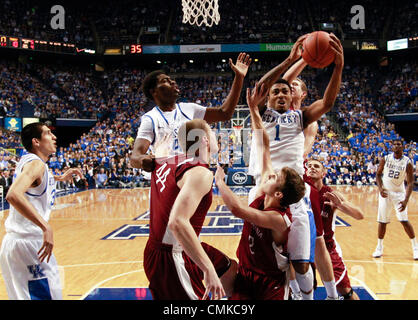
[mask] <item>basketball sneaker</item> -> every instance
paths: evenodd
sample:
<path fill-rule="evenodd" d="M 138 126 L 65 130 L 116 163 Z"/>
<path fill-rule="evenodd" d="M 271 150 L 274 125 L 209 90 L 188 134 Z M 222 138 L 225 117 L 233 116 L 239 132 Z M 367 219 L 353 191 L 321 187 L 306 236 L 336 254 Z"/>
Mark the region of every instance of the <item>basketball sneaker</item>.
<path fill-rule="evenodd" d="M 418 246 L 416 246 L 415 248 L 414 246 L 413 252 L 413 256 L 414 260 L 418 260 Z"/>
<path fill-rule="evenodd" d="M 380 258 L 382 256 L 383 252 L 383 246 L 381 247 L 377 246 L 375 250 L 372 255 L 375 258 Z"/>
<path fill-rule="evenodd" d="M 303 300 L 302 294 L 300 292 L 295 294 L 296 293 L 291 292 L 291 300 Z"/>
<path fill-rule="evenodd" d="M 332 297 L 326 296 L 328 297 L 324 300 L 343 300 L 345 299 L 341 296 L 336 297 Z"/>

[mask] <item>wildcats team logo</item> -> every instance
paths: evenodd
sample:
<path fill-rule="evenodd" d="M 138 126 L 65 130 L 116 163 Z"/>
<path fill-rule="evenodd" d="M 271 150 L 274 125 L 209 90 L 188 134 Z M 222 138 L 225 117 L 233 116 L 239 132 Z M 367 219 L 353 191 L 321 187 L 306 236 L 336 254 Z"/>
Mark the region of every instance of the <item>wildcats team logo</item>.
<path fill-rule="evenodd" d="M 234 217 L 227 207 L 224 205 L 218 205 L 215 211 L 210 211 L 207 213 L 205 221 L 200 234 L 203 235 L 213 236 L 220 235 L 224 236 L 227 235 L 241 235 L 243 227 L 243 220 L 239 218 Z M 149 211 L 146 211 L 138 217 L 133 220 L 144 224 L 130 224 L 124 225 L 103 238 L 101 240 L 131 240 L 136 237 L 147 236 L 149 235 Z"/>
<path fill-rule="evenodd" d="M 210 211 L 208 212 L 200 234 L 204 236 L 240 236 L 243 228 L 243 220 L 234 216 L 225 205 L 218 205 L 214 211 Z M 147 237 L 149 234 L 149 211 L 146 211 L 133 220 L 138 224 L 128 224 L 124 225 L 102 238 L 102 240 L 131 240 L 137 237 Z M 336 226 L 351 226 L 343 220 L 337 217 L 336 222 Z"/>

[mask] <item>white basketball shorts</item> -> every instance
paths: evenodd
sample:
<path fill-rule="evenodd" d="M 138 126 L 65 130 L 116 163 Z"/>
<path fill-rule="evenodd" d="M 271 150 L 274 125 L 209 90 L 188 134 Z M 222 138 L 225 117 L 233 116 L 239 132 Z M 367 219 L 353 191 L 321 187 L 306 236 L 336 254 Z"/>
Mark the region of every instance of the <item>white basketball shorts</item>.
<path fill-rule="evenodd" d="M 405 192 L 396 192 L 388 191 L 388 196 L 384 199 L 379 192 L 378 200 L 378 214 L 377 221 L 381 223 L 389 223 L 391 214 L 392 208 L 395 208 L 396 216 L 399 221 L 408 221 L 407 206 L 404 211 L 400 212 L 399 210 L 400 202 L 405 199 Z"/>
<path fill-rule="evenodd" d="M 8 296 L 10 300 L 62 300 L 62 291 L 60 281 L 58 266 L 54 255 L 51 255 L 49 262 L 44 261 L 40 262 L 38 256 L 38 252 L 43 243 L 43 239 L 35 238 L 30 239 L 21 237 L 15 234 L 7 233 L 3 239 L 0 252 L 0 264 Z"/>

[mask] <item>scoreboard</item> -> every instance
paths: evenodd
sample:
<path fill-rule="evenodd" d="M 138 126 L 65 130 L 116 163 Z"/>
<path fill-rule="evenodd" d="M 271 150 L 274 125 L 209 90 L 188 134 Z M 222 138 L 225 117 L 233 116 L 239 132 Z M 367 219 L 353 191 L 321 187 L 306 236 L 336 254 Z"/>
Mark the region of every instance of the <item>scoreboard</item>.
<path fill-rule="evenodd" d="M 76 54 L 76 47 L 74 44 L 58 42 L 54 41 L 49 41 L 17 37 L 2 35 L 0 35 L 0 47 L 20 49 L 36 51 L 43 51 L 50 52 L 61 53 Z"/>

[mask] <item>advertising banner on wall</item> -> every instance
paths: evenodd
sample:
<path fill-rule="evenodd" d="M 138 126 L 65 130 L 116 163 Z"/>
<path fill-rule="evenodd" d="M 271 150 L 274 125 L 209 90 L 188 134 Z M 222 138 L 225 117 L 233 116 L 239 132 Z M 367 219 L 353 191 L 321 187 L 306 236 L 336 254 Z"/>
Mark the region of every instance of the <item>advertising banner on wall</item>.
<path fill-rule="evenodd" d="M 22 128 L 22 122 L 20 118 L 10 117 L 6 117 L 5 120 L 4 125 L 7 130 L 11 130 L 13 131 L 20 132 Z"/>

